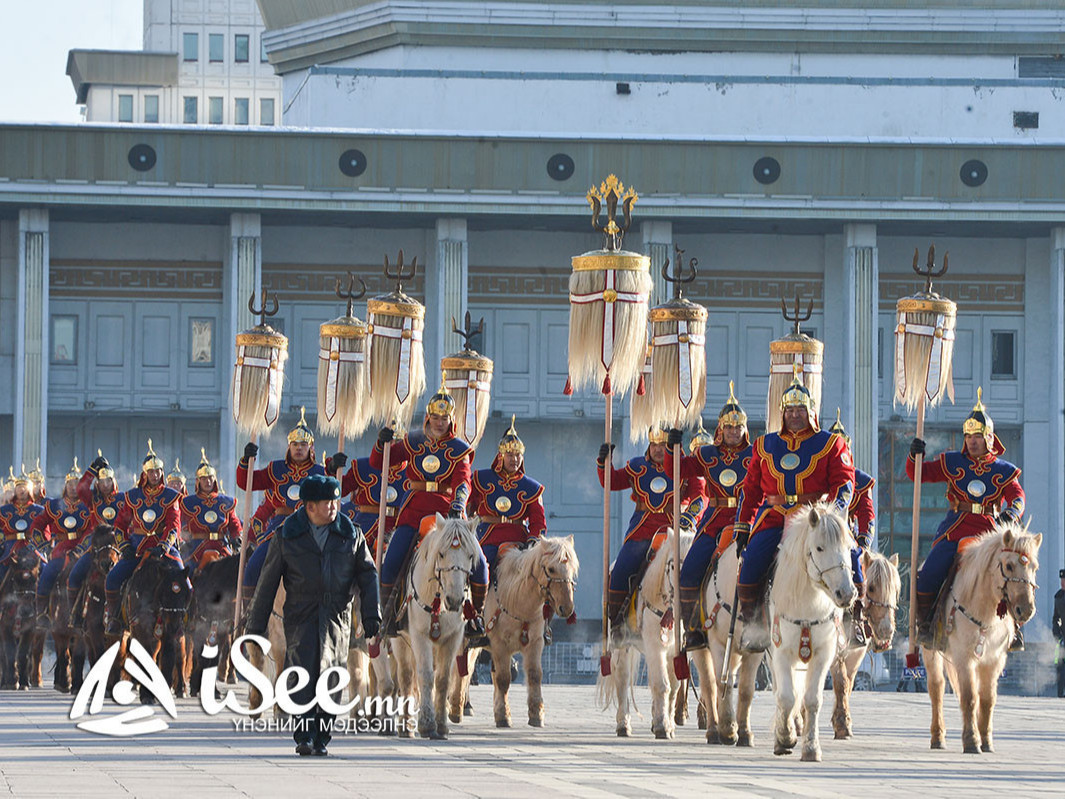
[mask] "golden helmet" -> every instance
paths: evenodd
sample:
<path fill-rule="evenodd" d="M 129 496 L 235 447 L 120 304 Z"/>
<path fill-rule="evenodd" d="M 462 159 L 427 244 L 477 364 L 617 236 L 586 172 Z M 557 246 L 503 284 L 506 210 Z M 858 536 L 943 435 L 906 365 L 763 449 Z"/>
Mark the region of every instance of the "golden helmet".
<path fill-rule="evenodd" d="M 523 455 L 525 450 L 525 446 L 523 442 L 517 434 L 515 425 L 516 415 L 512 415 L 511 425 L 500 440 L 498 451 L 502 454 L 513 453 Z"/>
<path fill-rule="evenodd" d="M 969 415 L 963 422 L 963 435 L 979 434 L 990 440 L 994 437 L 994 424 L 982 402 L 982 387 L 977 388 L 977 401 Z"/>
<path fill-rule="evenodd" d="M 148 439 L 148 449 L 142 463 L 142 474 L 150 470 L 155 469 L 164 470 L 164 462 L 154 451 L 151 439 Z"/>
<path fill-rule="evenodd" d="M 847 433 L 845 428 L 841 420 L 841 411 L 839 407 L 837 407 L 837 419 L 829 429 L 829 432 L 837 434 L 843 438 L 848 447 L 851 445 L 851 438 Z"/>
<path fill-rule="evenodd" d="M 71 470 L 65 477 L 65 482 L 73 481 L 78 482 L 82 476 L 76 456 L 73 461 L 73 465 Z"/>
<path fill-rule="evenodd" d="M 298 423 L 288 434 L 287 440 L 289 444 L 294 443 L 301 443 L 314 444 L 314 436 L 313 432 L 308 426 L 305 419 L 305 407 L 301 406 L 300 411 L 301 415 Z"/>
<path fill-rule="evenodd" d="M 648 432 L 648 436 L 650 444 L 664 444 L 668 443 L 668 439 L 669 427 L 661 423 L 650 426 Z"/>
<path fill-rule="evenodd" d="M 201 447 L 201 459 L 195 473 L 196 478 L 198 479 L 202 477 L 210 477 L 217 480 L 217 471 L 214 466 L 210 463 L 205 453 L 205 449 Z"/>
<path fill-rule="evenodd" d="M 439 389 L 429 400 L 426 409 L 426 414 L 444 416 L 454 420 L 456 403 L 442 379 Z"/>

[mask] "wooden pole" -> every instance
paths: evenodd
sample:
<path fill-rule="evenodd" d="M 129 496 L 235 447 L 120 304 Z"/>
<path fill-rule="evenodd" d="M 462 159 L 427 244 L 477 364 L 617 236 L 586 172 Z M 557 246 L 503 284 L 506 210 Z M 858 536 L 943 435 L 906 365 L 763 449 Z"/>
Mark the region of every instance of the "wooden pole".
<path fill-rule="evenodd" d="M 387 502 L 387 492 L 389 484 L 390 454 L 392 442 L 388 441 L 383 444 L 382 464 L 381 475 L 379 508 L 378 529 L 376 545 L 376 563 L 379 573 L 382 564 Z"/>
<path fill-rule="evenodd" d="M 910 579 L 909 642 L 909 651 L 906 658 L 906 666 L 913 669 L 918 665 L 917 628 L 917 575 L 919 556 L 919 533 L 923 459 L 923 455 L 919 453 L 915 455 L 912 517 Z M 923 440 L 926 402 L 926 397 L 922 394 L 917 413 L 916 437 Z"/>
<path fill-rule="evenodd" d="M 612 454 L 610 448 L 612 433 L 612 394 L 608 393 L 606 397 L 605 416 L 605 433 L 604 440 L 607 445 L 607 454 L 604 466 L 603 557 L 603 605 L 601 661 L 600 666 L 602 676 L 609 676 L 611 669 L 609 646 L 609 629 L 610 621 L 608 612 L 609 602 L 610 568 L 611 492 Z"/>
<path fill-rule="evenodd" d="M 673 527 L 674 531 L 673 548 L 673 572 L 672 576 L 674 628 L 674 673 L 678 680 L 685 680 L 690 676 L 686 657 L 682 651 L 682 620 L 680 596 L 680 581 L 679 574 L 681 566 L 680 528 L 681 508 L 681 470 L 682 448 L 678 442 L 673 447 Z"/>
<path fill-rule="evenodd" d="M 345 444 L 345 431 L 343 423 L 341 424 L 338 437 L 338 446 L 337 451 L 343 453 Z M 342 478 L 343 468 L 337 468 L 335 478 L 342 483 Z M 340 499 L 343 501 L 343 491 Z"/>
<path fill-rule="evenodd" d="M 234 617 L 234 632 L 238 627 L 242 612 L 243 589 L 242 589 L 247 556 L 248 536 L 252 518 L 252 502 L 254 478 L 254 468 L 256 457 L 252 456 L 248 460 L 246 472 L 244 512 L 244 522 L 241 532 L 241 542 L 239 555 Z M 257 444 L 258 434 L 256 433 L 251 436 L 251 444 Z"/>

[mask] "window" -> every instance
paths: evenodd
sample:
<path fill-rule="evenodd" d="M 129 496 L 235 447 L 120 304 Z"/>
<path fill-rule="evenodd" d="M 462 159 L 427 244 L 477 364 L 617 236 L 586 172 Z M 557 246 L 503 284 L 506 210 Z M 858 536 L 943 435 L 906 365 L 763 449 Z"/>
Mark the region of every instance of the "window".
<path fill-rule="evenodd" d="M 77 364 L 77 317 L 72 315 L 68 316 L 52 316 L 51 343 L 52 352 L 51 363 L 56 364 Z"/>
<path fill-rule="evenodd" d="M 133 122 L 133 96 L 128 94 L 120 94 L 118 97 L 118 122 Z"/>
<path fill-rule="evenodd" d="M 144 123 L 159 123 L 159 95 L 146 95 L 144 99 Z"/>
<path fill-rule="evenodd" d="M 209 97 L 209 124 L 222 124 L 223 120 L 223 98 L 219 97 Z"/>
<path fill-rule="evenodd" d="M 261 35 L 260 40 L 260 63 L 268 63 L 267 51 L 266 48 L 265 41 Z"/>
<path fill-rule="evenodd" d="M 238 63 L 248 63 L 249 59 L 250 39 L 248 34 L 236 34 L 234 41 L 234 60 Z"/>
<path fill-rule="evenodd" d="M 190 335 L 189 358 L 190 366 L 201 366 L 214 367 L 213 341 L 213 332 L 214 320 L 210 318 L 191 318 L 190 323 Z"/>
<path fill-rule="evenodd" d="M 260 103 L 260 125 L 267 126 L 272 126 L 275 124 L 274 119 L 274 98 L 261 98 Z"/>
<path fill-rule="evenodd" d="M 234 124 L 241 125 L 249 125 L 249 98 L 235 98 L 234 113 Z"/>
<path fill-rule="evenodd" d="M 186 62 L 197 62 L 199 57 L 198 46 L 198 33 L 192 32 L 185 32 L 183 35 L 183 60 Z"/>
<path fill-rule="evenodd" d="M 183 122 L 187 124 L 198 124 L 198 98 L 194 96 L 187 96 L 183 98 Z"/>
<path fill-rule="evenodd" d="M 209 35 L 209 62 L 222 62 L 224 59 L 224 35 L 213 33 Z"/>
<path fill-rule="evenodd" d="M 991 352 L 992 356 L 991 365 L 991 379 L 1016 379 L 1015 358 L 1015 331 L 992 331 Z"/>

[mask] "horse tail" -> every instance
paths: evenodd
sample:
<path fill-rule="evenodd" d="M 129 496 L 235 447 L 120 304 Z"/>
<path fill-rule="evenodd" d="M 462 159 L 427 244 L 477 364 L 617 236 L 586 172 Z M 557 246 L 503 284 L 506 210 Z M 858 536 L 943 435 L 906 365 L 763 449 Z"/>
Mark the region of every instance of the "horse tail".
<path fill-rule="evenodd" d="M 637 648 L 629 646 L 615 651 L 615 667 L 611 669 L 610 675 L 604 677 L 601 672 L 597 675 L 596 688 L 596 707 L 606 712 L 617 703 L 619 671 L 623 671 L 628 674 L 629 682 L 630 701 L 635 712 L 639 715 L 639 711 L 635 702 L 635 686 L 641 655 Z"/>

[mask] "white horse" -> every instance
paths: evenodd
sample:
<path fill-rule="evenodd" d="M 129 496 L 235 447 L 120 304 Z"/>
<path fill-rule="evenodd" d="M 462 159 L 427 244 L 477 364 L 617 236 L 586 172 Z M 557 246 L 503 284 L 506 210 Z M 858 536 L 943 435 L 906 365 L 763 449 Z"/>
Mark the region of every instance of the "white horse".
<path fill-rule="evenodd" d="M 850 553 L 855 543 L 848 529 L 846 517 L 828 503 L 818 503 L 793 514 L 787 520 L 779 551 L 768 602 L 772 650 L 771 663 L 777 707 L 774 725 L 774 754 L 789 754 L 797 743 L 796 730 L 800 719 L 799 690 L 805 684 L 801 713 L 803 742 L 801 760 L 821 761 L 818 725 L 824 683 L 830 665 L 838 650 L 843 610 L 851 606 L 857 594 L 852 578 Z M 799 676 L 805 670 L 805 683 Z"/>
<path fill-rule="evenodd" d="M 850 645 L 851 638 L 846 624 L 844 631 L 846 639 L 831 667 L 835 705 L 832 719 L 835 739 L 847 739 L 853 737 L 849 701 L 858 667 L 871 646 L 874 652 L 883 652 L 891 647 L 895 631 L 895 617 L 901 589 L 901 581 L 898 571 L 898 553 L 887 558 L 877 552 L 866 550 L 862 552 L 861 561 L 866 587 L 865 611 L 867 642 L 861 646 Z"/>
<path fill-rule="evenodd" d="M 657 739 L 674 738 L 675 715 L 681 684 L 674 675 L 669 654 L 672 650 L 673 632 L 667 613 L 672 607 L 674 557 L 673 531 L 670 527 L 664 540 L 648 566 L 637 590 L 634 616 L 628 614 L 625 624 L 614 631 L 611 658 L 611 675 L 597 678 L 597 704 L 604 710 L 617 701 L 616 730 L 618 737 L 631 736 L 630 705 L 640 654 L 644 656 L 647 666 L 648 683 L 652 696 L 652 730 Z M 691 533 L 681 533 L 681 557 L 686 554 L 693 537 Z"/>
<path fill-rule="evenodd" d="M 500 552 L 496 567 L 496 582 L 486 600 L 485 614 L 489 647 L 493 662 L 494 714 L 496 727 L 511 727 L 511 715 L 508 699 L 511 657 L 519 651 L 522 655 L 526 679 L 529 726 L 542 727 L 544 723 L 541 658 L 544 644 L 543 637 L 545 623 L 543 607 L 546 603 L 556 615 L 566 619 L 574 613 L 574 595 L 579 566 L 572 535 L 565 537 L 541 537 L 525 549 L 505 549 Z M 470 676 L 455 679 L 450 698 L 450 719 L 456 723 L 461 719 L 468 692 Z M 466 653 L 467 663 L 475 663 L 480 649 Z"/>
<path fill-rule="evenodd" d="M 392 652 L 396 658 L 400 694 L 404 697 L 417 696 L 420 702 L 417 726 L 419 735 L 425 738 L 446 739 L 448 735 L 446 708 L 449 681 L 463 642 L 464 628 L 463 609 L 467 580 L 480 554 L 480 546 L 475 533 L 477 520 L 445 519 L 437 513 L 435 525 L 422 539 L 414 555 L 405 585 L 403 601 L 407 608 L 407 625 L 392 642 Z M 408 733 L 406 723 L 398 725 L 402 735 Z"/>
<path fill-rule="evenodd" d="M 764 657 L 764 652 L 746 650 L 741 647 L 743 622 L 737 618 L 729 662 L 724 664 L 726 644 L 731 620 L 739 562 L 736 546 L 732 544 L 723 551 L 714 571 L 706 584 L 703 600 L 706 611 L 706 627 L 708 646 L 690 653 L 699 676 L 700 709 L 706 713 L 707 743 L 752 747 L 753 739 L 750 722 L 750 709 L 755 690 L 757 671 Z M 732 693 L 734 679 L 737 685 L 738 699 L 734 710 Z M 719 675 L 728 674 L 723 686 L 719 682 Z"/>
<path fill-rule="evenodd" d="M 1017 627 L 1031 618 L 1035 610 L 1034 592 L 1042 534 L 1030 534 L 1020 525 L 1011 522 L 998 525 L 994 530 L 979 537 L 960 552 L 955 579 L 943 609 L 945 613 L 943 651 L 922 648 L 928 679 L 928 693 L 932 704 L 931 749 L 943 749 L 945 732 L 943 716 L 944 669 L 958 697 L 962 715 L 962 740 L 965 753 L 993 752 L 992 715 L 997 696 L 997 683 L 1006 662 L 1008 647 Z"/>

